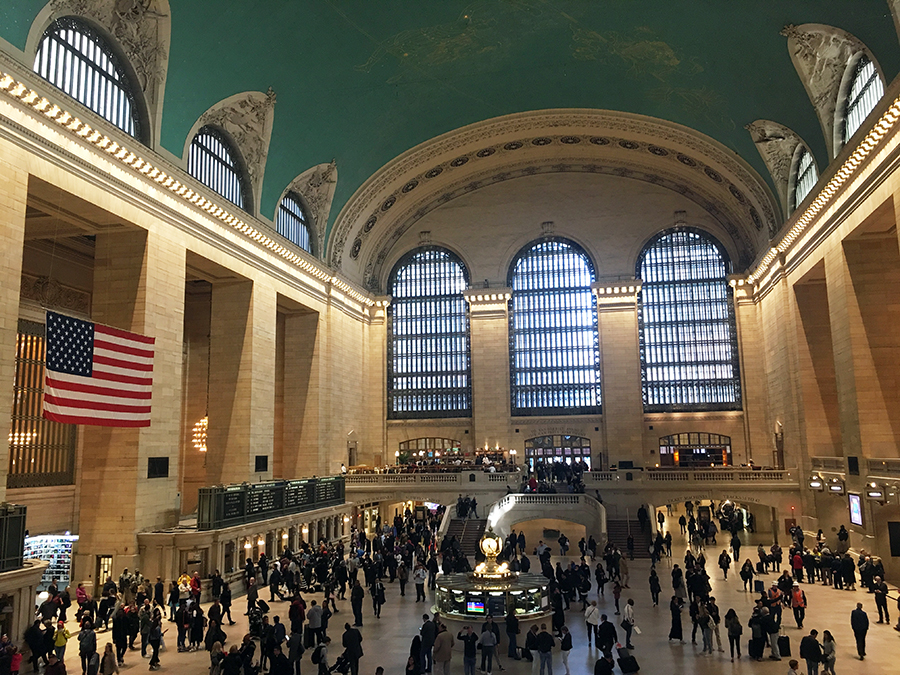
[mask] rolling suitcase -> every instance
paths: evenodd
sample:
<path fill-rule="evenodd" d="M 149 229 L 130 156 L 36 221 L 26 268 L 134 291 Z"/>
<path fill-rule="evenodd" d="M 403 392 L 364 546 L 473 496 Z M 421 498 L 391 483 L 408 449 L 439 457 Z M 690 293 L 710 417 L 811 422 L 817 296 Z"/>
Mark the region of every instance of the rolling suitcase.
<path fill-rule="evenodd" d="M 759 580 L 755 580 L 754 583 L 754 591 L 757 593 L 764 593 L 765 591 L 765 585 L 763 581 Z"/>
<path fill-rule="evenodd" d="M 623 674 L 627 675 L 639 672 L 640 668 L 634 656 L 632 656 L 627 648 L 619 646 L 617 650 L 618 657 L 617 662 Z"/>
<path fill-rule="evenodd" d="M 268 613 L 270 608 L 268 604 L 262 599 L 257 599 L 257 606 L 263 615 Z"/>
<path fill-rule="evenodd" d="M 779 653 L 782 658 L 791 656 L 790 638 L 786 635 L 780 635 L 777 640 L 778 650 L 779 648 Z"/>
<path fill-rule="evenodd" d="M 761 562 L 757 562 L 756 567 L 757 574 L 761 575 L 767 573 L 765 568 L 765 564 L 764 563 L 760 561 Z"/>

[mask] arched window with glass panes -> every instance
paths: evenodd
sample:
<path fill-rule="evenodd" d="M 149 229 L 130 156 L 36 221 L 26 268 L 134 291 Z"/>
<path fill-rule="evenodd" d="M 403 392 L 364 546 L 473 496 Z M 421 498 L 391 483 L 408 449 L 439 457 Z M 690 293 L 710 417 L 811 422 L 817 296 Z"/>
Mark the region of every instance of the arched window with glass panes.
<path fill-rule="evenodd" d="M 290 241 L 308 252 L 313 253 L 309 225 L 309 219 L 302 198 L 293 191 L 288 191 L 281 200 L 276 217 L 276 226 L 278 233 Z"/>
<path fill-rule="evenodd" d="M 732 290 L 726 278 L 730 268 L 728 256 L 719 242 L 708 233 L 696 229 L 680 228 L 660 233 L 646 245 L 639 257 L 636 274 L 642 282 L 639 298 L 639 336 L 644 406 L 646 412 L 725 410 L 736 410 L 741 408 L 741 385 Z"/>
<path fill-rule="evenodd" d="M 36 52 L 33 68 L 37 74 L 79 102 L 128 134 L 142 141 L 146 141 L 144 125 L 141 120 L 141 107 L 137 93 L 139 89 L 130 81 L 123 63 L 106 40 L 88 23 L 73 17 L 65 17 L 56 20 L 45 30 Z"/>
<path fill-rule="evenodd" d="M 791 198 L 790 211 L 796 209 L 810 193 L 818 181 L 818 173 L 816 164 L 811 153 L 804 145 L 800 144 L 795 151 L 790 194 Z"/>
<path fill-rule="evenodd" d="M 389 291 L 392 298 L 389 308 L 388 365 L 388 419 L 466 417 L 471 415 L 471 384 L 469 318 L 464 292 L 469 282 L 467 269 L 459 257 L 447 249 L 429 246 L 418 248 L 406 254 L 395 266 L 390 276 Z"/>
<path fill-rule="evenodd" d="M 843 120 L 842 144 L 846 144 L 863 123 L 882 97 L 884 93 L 884 83 L 874 64 L 864 53 L 855 63 L 850 66 L 853 70 L 846 101 Z"/>
<path fill-rule="evenodd" d="M 194 137 L 189 148 L 188 165 L 188 173 L 215 192 L 244 210 L 250 212 L 252 199 L 248 181 L 238 152 L 223 132 L 216 127 L 208 125 L 201 128 Z"/>
<path fill-rule="evenodd" d="M 512 291 L 509 315 L 511 410 L 513 415 L 554 415 L 599 413 L 601 404 L 599 353 L 596 306 L 590 286 L 595 278 L 593 265 L 589 257 L 576 243 L 560 238 L 545 238 L 527 245 L 514 258 L 509 271 L 508 283 Z"/>

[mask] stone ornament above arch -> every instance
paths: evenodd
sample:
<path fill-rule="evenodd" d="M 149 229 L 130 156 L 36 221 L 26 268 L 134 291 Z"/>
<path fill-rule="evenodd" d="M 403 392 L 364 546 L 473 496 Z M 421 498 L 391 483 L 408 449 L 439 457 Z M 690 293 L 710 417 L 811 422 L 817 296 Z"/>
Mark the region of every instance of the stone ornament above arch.
<path fill-rule="evenodd" d="M 127 61 L 126 66 L 132 69 L 146 106 L 149 119 L 149 147 L 157 148 L 159 143 L 165 86 L 169 56 L 171 25 L 171 14 L 168 0 L 51 0 L 37 16 L 31 27 L 26 45 L 25 56 L 32 61 L 44 32 L 50 24 L 60 18 L 68 16 L 81 17 L 100 27 L 111 36 Z"/>
<path fill-rule="evenodd" d="M 252 214 L 258 216 L 261 192 L 273 124 L 276 95 L 271 87 L 266 93 L 253 91 L 236 94 L 213 105 L 197 120 L 187 136 L 182 157 L 183 165 L 186 169 L 190 146 L 197 132 L 204 126 L 211 125 L 223 130 L 233 143 L 240 154 L 240 159 L 247 174 L 253 197 Z"/>
<path fill-rule="evenodd" d="M 732 238 L 738 251 L 738 264 L 748 265 L 782 223 L 781 209 L 760 176 L 735 154 L 704 135 L 680 125 L 640 115 L 600 110 L 579 109 L 539 111 L 510 115 L 467 126 L 424 143 L 390 162 L 361 186 L 338 215 L 329 240 L 329 264 L 374 290 L 383 282 L 381 270 L 394 242 L 422 216 L 459 196 L 500 181 L 546 172 L 586 172 L 619 176 L 648 182 L 676 191 L 704 207 Z"/>
<path fill-rule="evenodd" d="M 337 172 L 336 161 L 332 159 L 331 163 L 323 163 L 310 168 L 299 175 L 292 181 L 284 191 L 279 199 L 279 205 L 286 194 L 293 192 L 299 195 L 303 200 L 307 215 L 311 222 L 307 225 L 314 240 L 313 250 L 319 255 L 323 255 L 323 245 L 337 181 Z M 275 219 L 277 223 L 278 214 L 276 210 Z"/>
<path fill-rule="evenodd" d="M 853 35 L 835 27 L 818 24 L 804 24 L 799 26 L 787 25 L 780 33 L 787 38 L 790 56 L 817 114 L 831 159 L 841 151 L 841 145 L 835 139 L 836 112 L 846 71 L 852 60 L 861 53 L 865 53 L 875 66 L 883 81 L 883 73 L 877 61 L 865 45 Z"/>
<path fill-rule="evenodd" d="M 759 119 L 745 126 L 771 175 L 778 196 L 781 201 L 785 218 L 789 215 L 790 201 L 789 193 L 792 162 L 796 147 L 800 145 L 806 145 L 794 131 L 787 127 L 771 120 Z"/>

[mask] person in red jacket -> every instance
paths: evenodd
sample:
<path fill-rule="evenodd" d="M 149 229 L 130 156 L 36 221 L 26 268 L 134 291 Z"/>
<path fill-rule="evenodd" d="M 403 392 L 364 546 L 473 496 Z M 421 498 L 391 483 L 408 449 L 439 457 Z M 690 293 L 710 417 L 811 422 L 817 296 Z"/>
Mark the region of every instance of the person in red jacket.
<path fill-rule="evenodd" d="M 791 559 L 791 565 L 793 572 L 795 580 L 799 582 L 803 582 L 803 561 L 800 552 L 795 552 Z"/>

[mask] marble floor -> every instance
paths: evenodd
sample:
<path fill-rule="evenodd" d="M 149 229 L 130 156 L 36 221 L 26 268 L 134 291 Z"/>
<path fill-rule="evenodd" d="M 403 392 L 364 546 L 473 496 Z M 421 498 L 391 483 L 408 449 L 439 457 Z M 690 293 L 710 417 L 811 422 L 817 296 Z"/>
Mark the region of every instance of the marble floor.
<path fill-rule="evenodd" d="M 629 597 L 635 598 L 636 622 L 643 634 L 634 636 L 635 653 L 643 675 L 679 675 L 690 672 L 699 675 L 760 673 L 783 675 L 788 672 L 788 660 L 755 662 L 746 657 L 746 645 L 749 631 L 746 627 L 742 639 L 743 658 L 731 663 L 726 638 L 722 632 L 725 652 L 701 655 L 701 645 L 690 644 L 690 620 L 685 610 L 683 617 L 687 644 L 670 643 L 667 638 L 670 621 L 668 600 L 671 596 L 670 575 L 671 561 L 664 560 L 656 567 L 663 581 L 663 593 L 659 607 L 653 607 L 647 585 L 650 563 L 644 559 L 630 563 L 630 588 L 622 593 L 622 604 Z M 797 658 L 800 639 L 811 629 L 829 630 L 835 635 L 838 656 L 835 669 L 839 674 L 876 675 L 897 672 L 900 659 L 900 634 L 889 625 L 879 625 L 872 595 L 862 591 L 842 591 L 819 585 L 804 584 L 809 606 L 803 631 L 795 628 L 791 614 L 786 612 L 784 624 L 791 641 L 793 658 Z M 420 625 L 425 605 L 415 602 L 415 591 L 400 598 L 398 584 L 387 584 L 387 600 L 380 619 L 374 619 L 368 597 L 364 605 L 363 644 L 365 655 L 361 662 L 361 674 L 371 675 L 377 666 L 383 666 L 387 675 L 403 675 L 411 640 Z M 723 615 L 733 606 L 745 625 L 753 605 L 750 594 L 742 591 L 741 581 L 731 572 L 726 583 L 714 562 L 722 547 L 707 550 L 714 595 Z M 578 603 L 573 603 L 568 622 L 576 644 L 569 657 L 570 673 L 591 674 L 598 655 L 596 650 L 586 646 L 586 631 Z M 207 652 L 180 653 L 170 650 L 161 654 L 162 671 L 190 675 L 209 672 Z M 849 626 L 849 615 L 857 602 L 863 602 L 871 623 L 868 639 L 868 655 L 864 661 L 857 660 L 854 641 Z M 234 606 L 237 625 L 226 628 L 230 641 L 239 641 L 247 628 L 244 598 L 238 597 Z M 507 675 L 531 675 L 531 665 L 523 661 L 512 661 L 507 658 L 505 633 L 500 647 L 501 661 Z M 339 613 L 332 618 L 329 634 L 338 645 L 344 622 L 352 618 L 348 601 L 338 601 Z M 123 672 L 148 670 L 147 660 L 141 658 L 138 650 L 127 654 Z M 74 636 L 65 655 L 68 673 L 81 672 Z M 606 596 L 597 604 L 614 619 L 614 606 L 608 585 Z M 461 647 L 457 644 L 451 666 L 452 672 L 463 673 Z M 287 615 L 287 603 L 274 602 L 270 615 Z M 559 675 L 565 672 L 557 649 L 554 654 L 554 672 Z M 305 673 L 315 673 L 307 651 L 302 668 Z M 683 557 L 684 544 L 674 546 L 675 563 Z M 101 649 L 110 638 L 109 634 L 99 633 L 98 644 Z M 890 602 L 892 624 L 897 622 L 895 599 Z M 761 539 L 751 534 L 745 543 L 754 547 Z M 166 636 L 168 644 L 175 645 L 174 628 Z M 891 597 L 897 598 L 897 588 L 892 585 Z M 78 627 L 73 623 L 70 628 L 74 634 Z M 806 673 L 805 663 L 801 662 L 801 672 Z M 332 648 L 332 661 L 338 651 Z M 769 574 L 767 584 L 776 577 Z"/>

